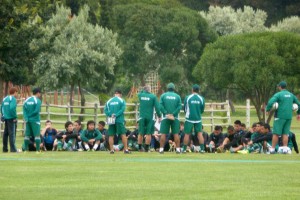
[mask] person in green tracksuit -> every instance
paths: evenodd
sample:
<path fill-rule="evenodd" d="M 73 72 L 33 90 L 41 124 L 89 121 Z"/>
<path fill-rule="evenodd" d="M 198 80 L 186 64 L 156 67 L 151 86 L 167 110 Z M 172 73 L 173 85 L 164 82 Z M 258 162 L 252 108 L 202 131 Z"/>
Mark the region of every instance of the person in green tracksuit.
<path fill-rule="evenodd" d="M 86 151 L 91 151 L 92 148 L 92 151 L 96 151 L 99 150 L 100 144 L 102 137 L 102 135 L 99 130 L 95 128 L 95 122 L 92 120 L 91 120 L 87 122 L 87 129 L 82 132 L 80 136 L 83 143 L 83 146 Z"/>
<path fill-rule="evenodd" d="M 150 142 L 151 140 L 151 136 L 154 132 L 154 127 L 155 117 L 154 108 L 156 112 L 156 113 L 159 118 L 161 118 L 161 114 L 159 108 L 159 104 L 157 98 L 154 94 L 150 93 L 150 86 L 145 86 L 142 91 L 138 94 L 139 104 L 140 102 L 139 109 L 139 117 L 138 121 L 139 125 L 138 138 L 138 147 L 141 152 L 142 148 L 142 144 L 144 135 L 146 135 L 145 144 L 145 152 L 149 151 Z"/>
<path fill-rule="evenodd" d="M 106 116 L 114 119 L 114 123 L 110 124 L 109 125 L 108 131 L 109 141 L 110 153 L 113 154 L 114 152 L 113 146 L 114 142 L 114 136 L 119 135 L 121 135 L 122 140 L 124 147 L 124 152 L 125 154 L 129 154 L 127 142 L 126 131 L 124 123 L 125 123 L 124 116 L 124 112 L 126 107 L 126 103 L 124 99 L 120 98 L 122 97 L 122 93 L 120 90 L 116 90 L 115 93 L 114 97 L 108 100 L 106 104 L 104 109 Z"/>
<path fill-rule="evenodd" d="M 278 108 L 275 112 L 274 119 L 273 129 L 272 148 L 270 148 L 270 152 L 271 154 L 275 153 L 275 148 L 278 143 L 278 139 L 280 135 L 282 135 L 283 151 L 283 153 L 287 153 L 288 149 L 287 150 L 288 139 L 288 135 L 290 131 L 290 127 L 292 119 L 293 111 L 293 103 L 297 104 L 299 108 L 300 108 L 300 103 L 294 94 L 293 94 L 287 90 L 286 91 L 287 84 L 285 81 L 281 81 L 277 86 L 278 86 L 279 92 L 278 92 L 271 97 L 271 98 L 268 102 L 266 109 L 268 115 L 272 107 L 275 102 L 279 103 L 278 104 Z M 300 120 L 300 109 L 299 110 L 298 108 L 297 115 L 297 120 Z"/>
<path fill-rule="evenodd" d="M 40 118 L 41 100 L 39 99 L 41 96 L 41 90 L 38 88 L 34 88 L 33 91 L 33 96 L 30 97 L 26 99 L 23 105 L 23 112 L 24 120 L 26 123 L 25 138 L 24 136 L 25 151 L 28 151 L 29 140 L 30 136 L 34 136 L 35 138 L 36 148 L 36 152 L 39 153 L 40 151 L 40 142 L 41 144 L 40 135 Z"/>
<path fill-rule="evenodd" d="M 205 99 L 201 96 L 199 95 L 200 87 L 200 86 L 196 84 L 192 86 L 192 94 L 191 94 L 185 98 L 184 104 L 185 118 L 184 131 L 185 135 L 184 139 L 183 152 L 184 154 L 186 151 L 187 145 L 189 142 L 191 133 L 194 131 L 197 135 L 199 141 L 200 147 L 200 151 L 198 152 L 205 153 L 204 140 L 202 133 L 202 113 L 204 112 L 205 106 Z"/>
<path fill-rule="evenodd" d="M 17 105 L 17 101 L 16 99 L 18 92 L 17 88 L 13 87 L 9 89 L 9 95 L 4 98 L 2 102 L 0 110 L 2 116 L 2 120 L 4 120 L 4 125 L 5 125 L 3 137 L 3 151 L 4 153 L 8 152 L 8 138 L 9 140 L 10 152 L 17 152 L 17 149 L 15 143 L 16 138 L 17 120 L 17 110 L 16 112 Z"/>
<path fill-rule="evenodd" d="M 178 118 L 179 113 L 181 109 L 181 100 L 180 96 L 176 93 L 174 91 L 176 86 L 172 83 L 170 83 L 166 86 L 168 91 L 161 95 L 160 102 L 160 110 L 163 115 L 160 127 L 160 133 L 162 134 L 160 140 L 160 146 L 159 153 L 164 153 L 164 148 L 166 140 L 166 135 L 169 134 L 170 129 L 171 127 L 171 134 L 173 134 L 176 147 L 176 153 L 180 153 L 180 140 L 179 136 L 180 122 Z"/>

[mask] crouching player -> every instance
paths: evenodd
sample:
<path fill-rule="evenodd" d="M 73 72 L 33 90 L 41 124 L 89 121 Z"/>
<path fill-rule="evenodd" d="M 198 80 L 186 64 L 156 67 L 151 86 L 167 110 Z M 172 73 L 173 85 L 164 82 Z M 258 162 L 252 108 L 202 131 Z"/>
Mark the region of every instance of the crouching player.
<path fill-rule="evenodd" d="M 102 137 L 102 135 L 99 130 L 95 128 L 95 122 L 91 120 L 87 122 L 87 129 L 83 131 L 81 135 L 80 136 L 83 143 L 83 147 L 85 151 L 95 151 L 99 150 L 100 144 Z"/>
<path fill-rule="evenodd" d="M 71 121 L 67 121 L 65 124 L 65 128 L 66 130 L 61 132 L 56 136 L 57 140 L 57 150 L 60 151 L 64 150 L 71 151 L 76 148 L 73 148 L 75 144 L 77 136 L 77 132 L 75 131 L 74 130 L 73 124 Z"/>

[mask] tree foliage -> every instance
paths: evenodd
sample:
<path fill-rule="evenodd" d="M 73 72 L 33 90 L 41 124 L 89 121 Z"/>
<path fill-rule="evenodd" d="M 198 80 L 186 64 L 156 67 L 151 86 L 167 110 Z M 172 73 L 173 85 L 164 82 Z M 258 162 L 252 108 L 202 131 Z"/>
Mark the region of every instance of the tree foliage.
<path fill-rule="evenodd" d="M 47 89 L 53 89 L 60 88 L 67 85 L 77 85 L 96 84 L 100 87 L 105 87 L 106 79 L 105 73 L 112 74 L 114 73 L 114 67 L 122 51 L 117 44 L 117 35 L 108 30 L 97 25 L 95 26 L 87 22 L 89 9 L 88 6 L 84 6 L 77 17 L 75 14 L 72 18 L 71 15 L 71 11 L 62 6 L 57 6 L 57 13 L 44 25 L 39 28 L 43 36 L 33 40 L 31 44 L 31 49 L 39 54 L 38 55 L 34 64 L 34 71 L 39 79 L 37 83 Z"/>
<path fill-rule="evenodd" d="M 210 6 L 208 12 L 200 11 L 200 15 L 206 19 L 211 27 L 220 35 L 225 35 L 245 33 L 265 31 L 266 30 L 265 23 L 267 15 L 264 11 L 260 10 L 255 10 L 248 6 L 244 6 L 244 8 L 235 10 L 231 6 L 221 7 L 216 7 Z"/>
<path fill-rule="evenodd" d="M 272 25 L 270 29 L 272 31 L 276 31 L 276 32 L 280 31 L 284 31 L 297 33 L 300 34 L 300 17 L 295 16 L 291 16 L 293 17 L 286 18 L 280 21 L 275 25 Z"/>
<path fill-rule="evenodd" d="M 295 82 L 300 73 L 299 69 L 300 59 L 300 36 L 292 33 L 266 33 L 255 33 L 240 35 L 220 37 L 215 43 L 210 44 L 206 47 L 202 56 L 193 73 L 200 81 L 204 81 L 209 86 L 211 85 L 217 88 L 233 88 L 241 91 L 245 97 L 250 98 L 256 110 L 259 121 L 264 121 L 264 114 L 260 109 L 268 100 L 276 88 L 276 84 L 281 80 L 286 80 L 289 82 Z"/>
<path fill-rule="evenodd" d="M 149 71 L 159 69 L 160 77 L 163 83 L 172 81 L 181 86 L 186 87 L 189 81 L 194 81 L 190 73 L 197 62 L 202 52 L 203 47 L 209 42 L 214 40 L 216 36 L 209 28 L 205 20 L 198 16 L 196 12 L 192 12 L 184 7 L 159 5 L 152 4 L 132 3 L 134 4 L 119 5 L 115 6 L 113 11 L 116 28 L 120 35 L 120 40 L 124 50 L 122 61 L 125 71 L 132 80 L 139 81 L 143 83 L 144 77 Z"/>

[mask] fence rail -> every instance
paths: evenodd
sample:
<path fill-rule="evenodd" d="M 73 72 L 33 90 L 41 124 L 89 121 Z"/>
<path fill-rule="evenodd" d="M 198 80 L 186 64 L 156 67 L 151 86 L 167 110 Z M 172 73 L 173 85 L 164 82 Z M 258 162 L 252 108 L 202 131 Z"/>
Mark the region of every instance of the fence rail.
<path fill-rule="evenodd" d="M 99 106 L 96 102 L 93 106 L 83 106 L 85 107 L 77 106 L 63 105 L 43 104 L 41 107 L 41 123 L 45 123 L 47 120 L 51 120 L 53 124 L 63 124 L 67 121 L 74 121 L 78 119 L 78 117 L 83 117 L 88 120 L 92 119 L 97 123 L 100 119 L 105 121 L 106 117 L 104 113 L 104 106 Z M 228 101 L 221 103 L 206 103 L 206 107 L 202 118 L 202 122 L 204 127 L 210 127 L 212 132 L 214 125 L 228 126 L 231 122 L 229 102 Z M 138 117 L 139 104 L 135 103 L 127 103 L 126 105 L 127 109 L 124 113 L 127 125 L 125 126 L 129 129 L 135 128 L 135 122 L 137 121 Z M 18 127 L 17 132 L 22 132 L 23 136 L 25 128 L 25 123 L 23 120 L 22 104 L 18 104 L 17 109 L 18 120 L 17 127 Z M 4 126 L 3 122 L 0 122 L 0 131 L 2 136 L 4 130 Z M 184 121 L 184 112 L 180 111 L 179 120 Z M 82 108 L 85 110 L 85 114 L 81 114 L 80 111 Z M 73 114 L 71 111 L 73 108 Z"/>

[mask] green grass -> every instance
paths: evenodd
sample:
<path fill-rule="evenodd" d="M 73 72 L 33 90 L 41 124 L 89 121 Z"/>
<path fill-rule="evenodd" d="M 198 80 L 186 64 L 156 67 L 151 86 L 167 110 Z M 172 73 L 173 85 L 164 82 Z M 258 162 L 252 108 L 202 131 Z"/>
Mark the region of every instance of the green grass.
<path fill-rule="evenodd" d="M 130 155 L 125 155 L 121 152 L 111 155 L 106 152 L 47 152 L 41 156 L 34 153 L 21 154 L 0 154 L 0 181 L 0 199 L 65 199 L 126 199 L 299 199 L 300 173 L 299 169 L 300 165 L 299 156 L 295 154 L 289 155 L 260 155 L 256 154 L 250 155 L 228 154 L 188 154 L 178 155 L 171 153 L 159 154 L 154 152 L 149 154 L 136 152 Z"/>

